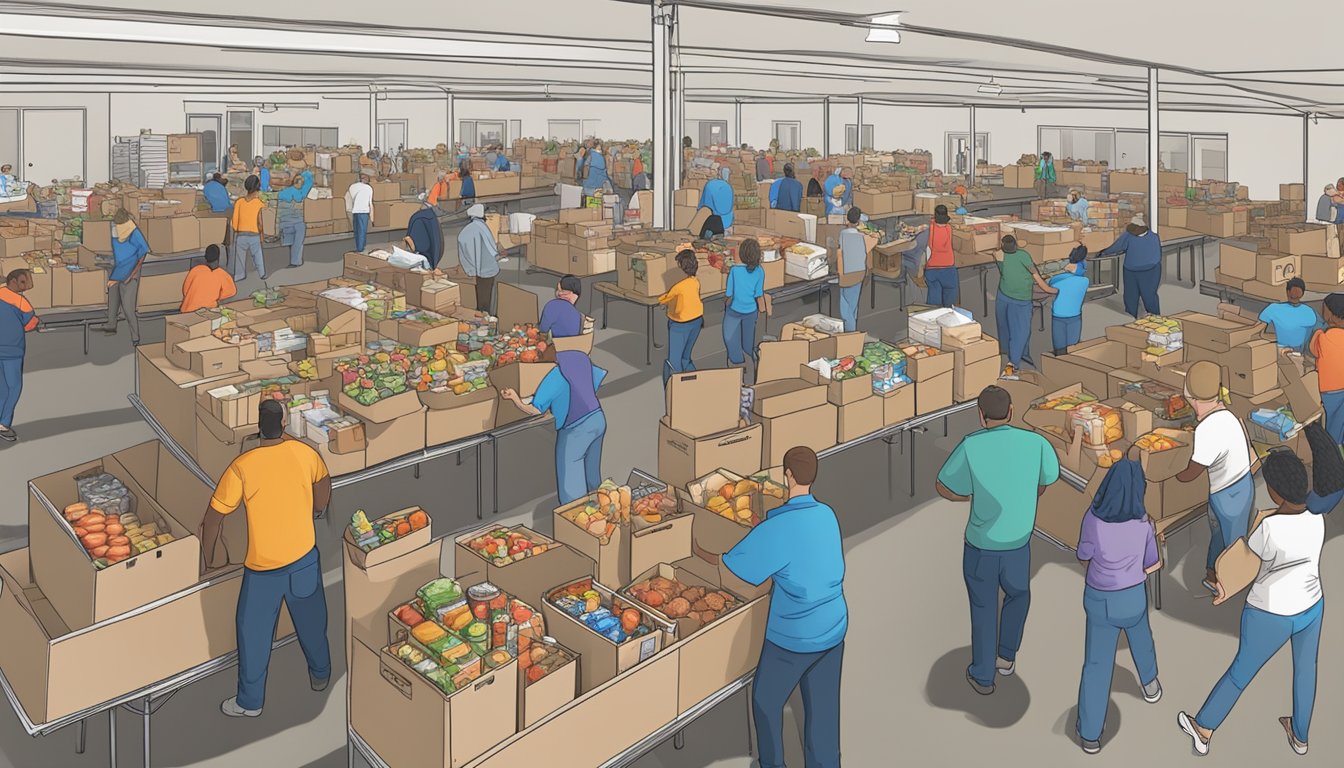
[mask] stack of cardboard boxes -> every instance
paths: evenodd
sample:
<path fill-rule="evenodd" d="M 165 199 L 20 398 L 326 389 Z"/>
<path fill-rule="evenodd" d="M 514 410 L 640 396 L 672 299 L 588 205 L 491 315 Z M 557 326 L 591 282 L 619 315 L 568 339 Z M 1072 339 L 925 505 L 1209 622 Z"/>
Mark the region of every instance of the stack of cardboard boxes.
<path fill-rule="evenodd" d="M 1219 245 L 1218 282 L 1253 296 L 1269 300 L 1282 300 L 1283 285 L 1296 276 L 1302 278 L 1310 290 L 1328 293 L 1335 292 L 1344 282 L 1344 262 L 1340 258 L 1340 246 L 1336 227 L 1329 225 L 1298 223 L 1267 226 L 1262 231 L 1264 236 L 1224 240 Z"/>

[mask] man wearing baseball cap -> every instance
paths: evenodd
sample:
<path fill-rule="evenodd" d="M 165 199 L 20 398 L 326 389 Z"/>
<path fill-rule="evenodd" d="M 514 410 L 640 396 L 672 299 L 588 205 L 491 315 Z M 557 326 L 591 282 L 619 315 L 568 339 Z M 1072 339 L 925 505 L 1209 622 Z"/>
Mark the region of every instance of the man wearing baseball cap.
<path fill-rule="evenodd" d="M 493 314 L 493 292 L 495 279 L 499 272 L 499 249 L 495 238 L 485 221 L 485 207 L 480 204 L 473 204 L 468 209 L 468 223 L 460 232 L 457 240 L 459 261 L 464 272 L 475 281 L 476 309 Z"/>
<path fill-rule="evenodd" d="M 1186 468 L 1176 476 L 1180 482 L 1191 482 L 1207 471 L 1210 491 L 1209 514 L 1211 537 L 1206 563 L 1205 587 L 1217 593 L 1216 563 L 1218 556 L 1239 538 L 1248 534 L 1255 497 L 1255 491 L 1251 471 L 1253 460 L 1248 439 L 1241 421 L 1223 406 L 1221 368 L 1213 362 L 1200 361 L 1193 364 L 1187 373 L 1184 394 L 1194 410 L 1199 422 L 1194 433 L 1193 454 Z"/>

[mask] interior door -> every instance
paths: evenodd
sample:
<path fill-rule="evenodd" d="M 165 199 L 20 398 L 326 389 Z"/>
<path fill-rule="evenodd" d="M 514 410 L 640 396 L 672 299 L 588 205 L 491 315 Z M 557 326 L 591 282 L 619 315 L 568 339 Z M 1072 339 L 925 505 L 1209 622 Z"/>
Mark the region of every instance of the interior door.
<path fill-rule="evenodd" d="M 86 145 L 85 112 L 79 109 L 24 109 L 22 130 L 24 177 L 29 181 L 42 185 L 48 184 L 57 179 L 85 178 L 85 149 Z"/>
<path fill-rule="evenodd" d="M 220 170 L 220 163 L 226 153 L 221 145 L 220 139 L 222 120 L 221 115 L 187 115 L 186 129 L 187 133 L 199 133 L 202 137 L 202 156 L 204 160 L 204 172 L 208 176 Z"/>
<path fill-rule="evenodd" d="M 1192 177 L 1203 180 L 1222 181 L 1226 182 L 1228 178 L 1227 159 L 1227 138 L 1223 137 L 1192 136 L 1191 141 L 1194 164 Z"/>
<path fill-rule="evenodd" d="M 717 145 L 728 144 L 727 121 L 707 121 L 701 120 L 699 124 L 699 141 L 697 146 L 702 148 Z"/>
<path fill-rule="evenodd" d="M 776 124 L 775 134 L 780 144 L 780 149 L 784 151 L 795 151 L 800 149 L 800 124 L 797 122 L 782 122 Z"/>
<path fill-rule="evenodd" d="M 398 150 L 406 145 L 408 132 L 408 120 L 387 120 L 378 122 L 378 145 L 382 150 L 396 154 Z"/>

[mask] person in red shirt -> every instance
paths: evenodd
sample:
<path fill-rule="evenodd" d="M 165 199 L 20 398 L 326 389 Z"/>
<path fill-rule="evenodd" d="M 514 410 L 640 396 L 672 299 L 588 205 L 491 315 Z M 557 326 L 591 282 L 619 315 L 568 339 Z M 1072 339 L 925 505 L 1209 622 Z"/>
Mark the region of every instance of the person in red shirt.
<path fill-rule="evenodd" d="M 23 363 L 26 351 L 26 334 L 37 329 L 38 320 L 32 305 L 22 294 L 33 287 L 33 276 L 29 269 L 16 269 L 7 275 L 5 285 L 0 286 L 0 440 L 15 442 L 18 434 L 12 429 L 14 413 L 22 390 Z"/>
<path fill-rule="evenodd" d="M 205 264 L 194 266 L 186 275 L 183 285 L 183 301 L 179 310 L 184 313 L 193 312 L 202 308 L 213 308 L 218 306 L 220 301 L 233 297 L 236 293 L 236 284 L 228 271 L 220 268 L 220 247 L 211 243 L 205 250 Z"/>
<path fill-rule="evenodd" d="M 952 232 L 948 210 L 945 205 L 937 205 L 933 219 L 929 226 L 927 256 L 918 274 L 927 284 L 927 303 L 932 306 L 951 307 L 959 302 L 959 277 L 955 262 Z"/>

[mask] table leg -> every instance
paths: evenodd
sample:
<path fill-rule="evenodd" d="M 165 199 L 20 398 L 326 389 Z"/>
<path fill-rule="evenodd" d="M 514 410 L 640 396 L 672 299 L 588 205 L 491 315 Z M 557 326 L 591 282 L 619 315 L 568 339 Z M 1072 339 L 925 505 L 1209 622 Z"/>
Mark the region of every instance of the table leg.
<path fill-rule="evenodd" d="M 420 477 L 420 464 L 416 463 L 413 467 L 413 476 L 417 481 Z"/>
<path fill-rule="evenodd" d="M 988 311 L 987 278 L 987 269 L 983 267 L 979 267 L 980 288 L 980 292 L 982 296 L 983 306 L 983 312 L 982 317 L 988 317 Z"/>
<path fill-rule="evenodd" d="M 89 329 L 90 325 L 88 321 L 82 323 L 83 339 L 83 351 L 86 357 L 89 353 L 89 341 L 90 333 Z"/>
<path fill-rule="evenodd" d="M 674 734 L 673 741 L 674 749 L 681 750 L 684 746 L 684 730 L 679 730 Z"/>
<path fill-rule="evenodd" d="M 117 732 L 117 727 L 116 716 L 117 708 L 114 707 L 108 710 L 109 722 L 109 760 L 110 768 L 116 768 L 117 764 L 117 746 L 116 742 Z"/>
<path fill-rule="evenodd" d="M 143 768 L 150 768 L 151 762 L 151 698 L 147 695 L 142 702 L 144 708 L 142 717 L 143 723 Z"/>
<path fill-rule="evenodd" d="M 942 420 L 944 429 L 944 438 L 948 437 L 948 417 L 944 416 Z"/>
<path fill-rule="evenodd" d="M 478 520 L 483 518 L 483 482 L 482 449 L 481 444 L 477 444 L 475 448 L 476 479 L 477 485 L 477 512 Z M 493 477 L 494 483 L 492 495 L 492 514 L 498 514 L 498 476 L 497 461 L 493 460 L 494 456 L 492 455 L 492 466 L 494 473 Z M 496 455 L 494 440 L 491 438 L 492 454 Z"/>
<path fill-rule="evenodd" d="M 912 429 L 909 433 L 910 438 L 909 455 L 910 459 L 909 486 L 909 495 L 912 499 L 915 495 L 915 477 L 916 461 L 915 457 L 916 451 L 916 436 Z"/>
<path fill-rule="evenodd" d="M 646 327 L 647 331 L 646 342 L 646 366 L 651 365 L 651 356 L 653 345 L 653 332 L 654 334 L 653 324 L 654 314 L 652 306 L 646 307 Z"/>
<path fill-rule="evenodd" d="M 350 739 L 347 733 L 347 768 L 354 768 L 354 748 L 353 743 Z"/>
<path fill-rule="evenodd" d="M 1178 282 L 1183 281 L 1182 272 L 1182 266 L 1181 259 L 1184 250 L 1184 246 L 1182 246 L 1177 249 L 1175 261 L 1177 270 L 1177 276 Z"/>
<path fill-rule="evenodd" d="M 86 720 L 81 720 L 77 723 L 76 740 L 76 754 L 84 754 L 86 747 L 87 725 Z"/>
<path fill-rule="evenodd" d="M 1192 244 L 1190 252 L 1190 267 L 1192 287 L 1197 287 L 1199 278 L 1196 271 L 1197 249 L 1202 253 L 1203 245 L 1201 242 L 1198 246 Z"/>
<path fill-rule="evenodd" d="M 744 689 L 745 695 L 747 714 L 747 723 L 748 753 L 749 757 L 754 757 L 755 741 L 755 732 L 754 715 L 752 707 L 753 682 L 749 681 Z"/>
<path fill-rule="evenodd" d="M 607 320 L 608 312 L 608 303 L 609 297 L 607 293 L 603 293 L 602 303 L 603 309 L 603 314 L 602 329 L 605 330 L 608 328 Z"/>
<path fill-rule="evenodd" d="M 876 303 L 875 296 L 875 290 L 877 283 L 878 285 L 876 278 L 869 276 L 870 310 L 875 310 Z"/>

